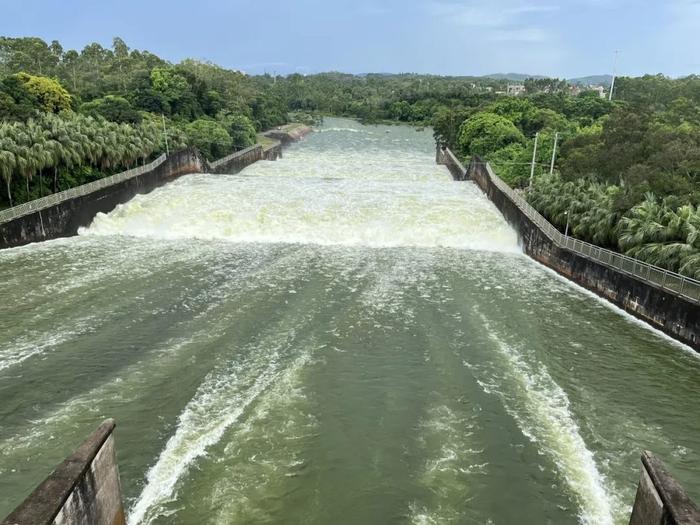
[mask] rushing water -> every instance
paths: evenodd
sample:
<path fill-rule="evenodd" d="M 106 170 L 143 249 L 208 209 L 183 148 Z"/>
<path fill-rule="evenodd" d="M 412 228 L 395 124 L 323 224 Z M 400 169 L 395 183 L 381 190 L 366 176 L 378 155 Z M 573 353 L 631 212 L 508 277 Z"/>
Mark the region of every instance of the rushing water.
<path fill-rule="evenodd" d="M 117 450 L 130 523 L 302 523 L 307 524 L 466 523 L 625 523 L 634 495 L 641 449 L 656 451 L 693 494 L 700 495 L 700 410 L 698 406 L 700 360 L 692 353 L 521 255 L 515 235 L 492 205 L 471 183 L 453 183 L 445 169 L 434 165 L 431 134 L 402 127 L 364 127 L 351 121 L 330 120 L 314 134 L 286 150 L 283 161 L 257 163 L 237 175 L 189 175 L 99 217 L 77 237 L 0 252 L 0 513 L 7 513 L 106 416 L 117 419 Z"/>

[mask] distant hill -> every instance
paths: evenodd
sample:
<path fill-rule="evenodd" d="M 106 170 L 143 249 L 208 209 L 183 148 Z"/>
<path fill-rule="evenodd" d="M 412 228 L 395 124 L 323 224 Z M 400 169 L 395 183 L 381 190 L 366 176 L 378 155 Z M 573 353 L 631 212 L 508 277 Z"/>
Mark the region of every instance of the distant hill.
<path fill-rule="evenodd" d="M 570 79 L 566 80 L 571 84 L 575 84 L 584 86 L 591 85 L 600 85 L 605 87 L 609 87 L 612 81 L 612 75 L 593 75 L 584 77 Z"/>
<path fill-rule="evenodd" d="M 582 77 L 567 79 L 570 84 L 585 86 L 590 85 L 601 85 L 606 87 L 610 86 L 612 78 L 611 75 L 594 75 Z M 541 79 L 548 78 L 547 76 L 516 73 L 496 73 L 483 76 L 482 78 L 501 80 L 506 80 L 516 82 L 522 82 L 527 79 L 531 78 L 536 79 Z"/>
<path fill-rule="evenodd" d="M 481 78 L 485 78 L 499 80 L 505 80 L 521 82 L 527 79 L 531 78 L 538 79 L 547 78 L 547 76 L 516 73 L 496 73 L 494 74 L 485 75 Z"/>

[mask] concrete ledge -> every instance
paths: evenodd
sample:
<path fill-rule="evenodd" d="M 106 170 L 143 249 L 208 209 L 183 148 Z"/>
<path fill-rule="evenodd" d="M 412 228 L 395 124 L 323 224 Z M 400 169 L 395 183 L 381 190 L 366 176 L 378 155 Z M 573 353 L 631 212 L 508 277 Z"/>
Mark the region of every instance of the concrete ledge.
<path fill-rule="evenodd" d="M 257 144 L 217 160 L 209 164 L 207 169 L 210 173 L 223 174 L 236 174 L 249 165 L 259 160 L 263 159 L 263 149 L 261 145 Z"/>
<path fill-rule="evenodd" d="M 301 140 L 305 136 L 312 132 L 312 128 L 308 126 L 299 124 L 287 124 L 289 125 L 281 126 L 276 129 L 270 130 L 264 133 L 265 136 L 280 141 L 284 145 Z"/>
<path fill-rule="evenodd" d="M 118 469 L 115 453 L 113 434 L 115 424 L 113 420 L 109 419 L 100 425 L 90 437 L 70 456 L 59 465 L 54 470 L 13 512 L 2 521 L 2 525 L 34 525 L 65 524 L 115 525 L 125 525 L 125 518 L 121 498 L 121 492 Z"/>
<path fill-rule="evenodd" d="M 664 464 L 650 452 L 646 451 L 641 454 L 642 466 L 639 483 L 629 525 L 695 525 L 700 524 L 700 511 L 679 483 L 671 475 Z"/>

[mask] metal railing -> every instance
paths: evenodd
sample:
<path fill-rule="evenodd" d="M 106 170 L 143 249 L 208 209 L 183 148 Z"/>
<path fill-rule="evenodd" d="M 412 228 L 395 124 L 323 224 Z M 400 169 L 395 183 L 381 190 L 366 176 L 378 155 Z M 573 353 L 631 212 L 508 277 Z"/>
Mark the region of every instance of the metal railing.
<path fill-rule="evenodd" d="M 693 302 L 700 303 L 700 281 L 650 264 L 642 261 L 574 238 L 563 234 L 529 204 L 494 172 L 489 163 L 485 163 L 485 167 L 491 182 L 500 190 L 556 245 L 629 275 L 676 295 L 681 296 Z M 463 174 L 467 171 L 448 148 L 450 160 L 457 163 Z"/>
<path fill-rule="evenodd" d="M 165 161 L 167 155 L 163 154 L 150 163 L 146 165 L 138 167 L 107 177 L 60 192 L 24 203 L 20 205 L 1 211 L 0 212 L 0 224 L 2 224 L 15 219 L 52 206 L 69 199 L 86 195 L 95 191 L 115 184 L 140 175 L 154 169 Z"/>

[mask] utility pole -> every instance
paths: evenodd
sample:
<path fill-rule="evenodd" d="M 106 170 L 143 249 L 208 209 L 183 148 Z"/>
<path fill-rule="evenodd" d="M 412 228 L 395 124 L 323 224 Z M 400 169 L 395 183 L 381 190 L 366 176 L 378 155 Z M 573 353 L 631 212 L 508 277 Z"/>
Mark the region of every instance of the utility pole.
<path fill-rule="evenodd" d="M 537 150 L 538 143 L 539 133 L 536 133 L 535 137 L 531 167 L 530 177 L 529 181 L 528 190 L 531 188 L 533 181 L 535 169 L 535 166 Z"/>
<path fill-rule="evenodd" d="M 557 131 L 555 134 L 553 150 L 550 167 L 550 175 L 554 174 L 553 173 L 556 154 L 559 134 Z"/>
<path fill-rule="evenodd" d="M 568 209 L 565 213 L 567 219 L 565 231 L 565 237 L 569 236 L 568 235 L 569 225 L 569 212 Z"/>
<path fill-rule="evenodd" d="M 613 93 L 616 77 L 617 61 L 619 52 L 617 49 L 614 54 L 613 73 L 612 78 L 609 95 L 609 101 L 612 101 Z"/>
<path fill-rule="evenodd" d="M 162 114 L 162 120 L 164 137 L 166 149 L 166 156 L 169 156 L 169 148 L 167 134 L 166 126 L 164 116 L 164 114 Z"/>

